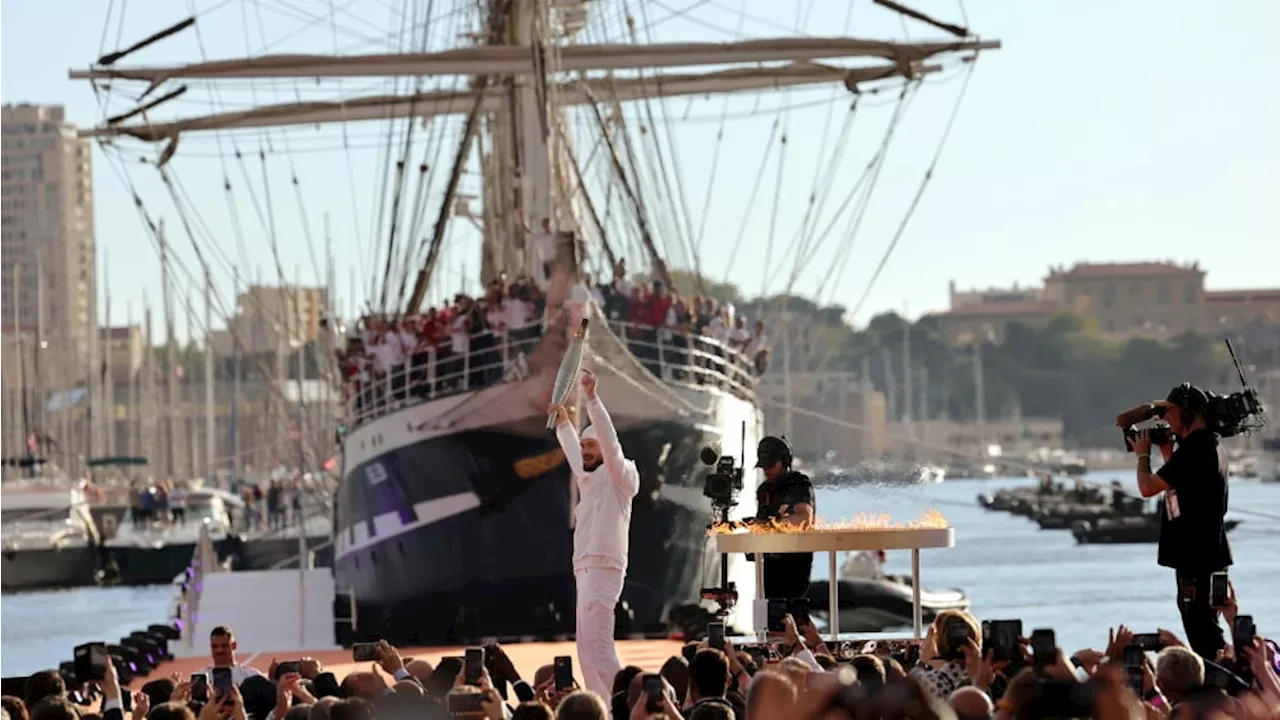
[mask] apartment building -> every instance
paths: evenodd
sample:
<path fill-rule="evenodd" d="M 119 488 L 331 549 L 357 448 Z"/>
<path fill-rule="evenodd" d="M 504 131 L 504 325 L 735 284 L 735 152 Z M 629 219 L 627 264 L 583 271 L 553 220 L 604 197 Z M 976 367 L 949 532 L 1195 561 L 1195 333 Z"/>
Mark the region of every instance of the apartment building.
<path fill-rule="evenodd" d="M 1015 322 L 1040 327 L 1058 312 L 1073 311 L 1095 320 L 1100 331 L 1118 337 L 1146 337 L 1168 339 L 1189 332 L 1216 334 L 1239 334 L 1263 328 L 1280 328 L 1280 289 L 1212 291 L 1205 288 L 1205 271 L 1197 265 L 1162 261 L 1130 263 L 1078 263 L 1071 267 L 1052 267 L 1040 288 L 992 289 L 958 292 L 952 282 L 949 311 L 937 314 L 945 335 L 953 344 L 968 344 L 978 340 L 1003 341 L 1008 326 Z"/>
<path fill-rule="evenodd" d="M 274 352 L 278 347 L 290 349 L 316 341 L 323 335 L 322 324 L 328 303 L 328 291 L 322 287 L 252 285 L 237 295 L 237 314 L 229 321 L 229 329 L 211 331 L 210 338 L 215 354 L 226 357 L 234 353 L 236 341 L 248 352 Z"/>
<path fill-rule="evenodd" d="M 15 321 L 13 304 L 16 290 L 16 325 L 33 328 L 37 321 L 37 274 L 43 282 L 43 336 L 56 360 L 76 368 L 85 367 L 96 323 L 96 265 L 90 143 L 76 136 L 76 126 L 66 121 L 62 106 L 6 105 L 0 110 L 0 284 L 7 324 Z"/>

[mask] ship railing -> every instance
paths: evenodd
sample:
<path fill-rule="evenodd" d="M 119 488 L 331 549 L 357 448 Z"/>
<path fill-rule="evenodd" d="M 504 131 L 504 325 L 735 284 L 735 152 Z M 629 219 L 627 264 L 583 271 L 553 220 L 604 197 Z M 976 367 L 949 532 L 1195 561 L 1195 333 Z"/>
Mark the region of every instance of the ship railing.
<path fill-rule="evenodd" d="M 718 339 L 669 327 L 657 327 L 621 321 L 609 321 L 610 327 L 619 338 L 624 339 L 633 355 L 652 373 L 668 383 L 698 387 L 715 386 L 748 400 L 754 398 L 754 389 L 760 374 L 754 361 L 742 350 Z"/>
<path fill-rule="evenodd" d="M 418 348 L 407 361 L 380 373 L 368 368 L 360 379 L 347 381 L 347 419 L 351 427 L 418 403 L 505 382 L 523 380 L 528 374 L 527 358 L 543 334 L 543 327 L 537 323 L 499 333 L 487 329 L 468 337 L 467 352 L 451 353 L 451 340 Z M 746 399 L 752 399 L 759 371 L 743 351 L 714 338 L 670 328 L 610 320 L 609 327 L 624 342 L 635 357 L 656 376 L 669 383 L 699 387 L 716 386 Z"/>

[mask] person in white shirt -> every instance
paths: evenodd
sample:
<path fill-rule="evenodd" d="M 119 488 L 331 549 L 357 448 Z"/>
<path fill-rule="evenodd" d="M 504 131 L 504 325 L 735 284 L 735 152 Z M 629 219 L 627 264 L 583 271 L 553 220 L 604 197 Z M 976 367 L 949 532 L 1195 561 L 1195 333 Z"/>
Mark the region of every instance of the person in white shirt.
<path fill-rule="evenodd" d="M 213 670 L 221 670 L 230 669 L 232 683 L 238 688 L 247 678 L 264 675 L 260 671 L 250 666 L 237 663 L 235 655 L 238 646 L 232 631 L 229 627 L 219 625 L 213 628 L 210 634 L 210 651 L 213 664 L 199 671 L 209 676 L 210 685 L 214 684 Z"/>
<path fill-rule="evenodd" d="M 763 321 L 756 321 L 755 325 L 755 329 L 746 348 L 746 353 L 748 357 L 754 359 L 762 351 L 767 347 L 768 339 L 764 329 L 764 325 Z"/>
<path fill-rule="evenodd" d="M 620 597 L 626 575 L 632 502 L 639 490 L 639 475 L 634 461 L 626 458 L 608 412 L 597 393 L 597 378 L 584 369 L 581 383 L 587 397 L 588 416 L 593 423 L 578 437 L 565 406 L 557 406 L 557 437 L 569 464 L 580 498 L 575 510 L 573 565 L 577 588 L 576 644 L 580 667 L 587 688 L 603 697 L 611 696 L 613 680 L 621 666 L 614 641 L 615 607 Z"/>

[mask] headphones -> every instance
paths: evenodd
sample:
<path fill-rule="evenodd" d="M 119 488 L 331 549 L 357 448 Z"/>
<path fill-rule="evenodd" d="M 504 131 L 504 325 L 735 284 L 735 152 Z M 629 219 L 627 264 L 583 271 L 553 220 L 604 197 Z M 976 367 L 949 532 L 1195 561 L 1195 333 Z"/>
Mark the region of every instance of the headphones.
<path fill-rule="evenodd" d="M 770 466 L 775 462 L 781 462 L 785 469 L 790 469 L 793 461 L 793 448 L 785 436 L 766 436 L 760 440 L 757 449 L 757 467 L 765 467 Z"/>
<path fill-rule="evenodd" d="M 1194 420 L 1195 414 L 1204 410 L 1208 404 L 1208 397 L 1203 391 L 1188 382 L 1184 382 L 1170 390 L 1165 402 L 1175 405 L 1179 408 L 1179 420 L 1184 425 L 1190 425 Z"/>

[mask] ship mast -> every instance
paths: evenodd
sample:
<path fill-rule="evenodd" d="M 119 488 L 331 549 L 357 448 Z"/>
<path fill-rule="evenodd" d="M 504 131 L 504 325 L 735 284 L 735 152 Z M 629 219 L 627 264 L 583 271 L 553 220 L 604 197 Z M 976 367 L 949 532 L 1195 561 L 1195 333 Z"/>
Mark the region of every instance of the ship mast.
<path fill-rule="evenodd" d="M 617 104 L 643 99 L 743 92 L 837 83 L 856 93 L 862 83 L 898 77 L 916 78 L 943 69 L 927 61 L 936 56 L 998 49 L 1001 43 L 968 37 L 937 42 L 899 43 L 843 37 L 774 38 L 722 43 L 596 44 L 556 43 L 553 27 L 571 37 L 586 17 L 582 4 L 540 0 L 494 0 L 489 12 L 488 44 L 436 52 L 343 56 L 321 55 L 274 55 L 161 67 L 102 66 L 70 72 L 71 79 L 148 82 L 154 90 L 168 81 L 244 79 L 471 76 L 469 89 L 280 104 L 164 122 L 151 118 L 130 122 L 130 112 L 79 134 L 90 137 L 129 137 L 173 144 L 182 133 L 375 120 L 380 121 L 465 114 L 485 119 L 480 164 L 484 179 L 482 281 L 487 283 L 500 271 L 527 267 L 531 248 L 511 240 L 520 236 L 516 210 L 530 228 L 537 229 L 545 217 L 558 229 L 579 229 L 568 217 L 557 217 L 554 141 L 560 127 L 558 108 L 579 105 Z M 741 63 L 751 66 L 699 73 L 665 73 L 658 77 L 613 77 L 615 70 L 731 65 Z M 436 253 L 430 253 L 412 294 L 409 311 L 425 292 Z M 851 57 L 878 58 L 882 62 L 853 68 L 823 64 L 816 61 Z M 441 215 L 466 214 L 463 201 L 449 192 Z M 565 192 L 576 190 L 566 181 Z"/>

